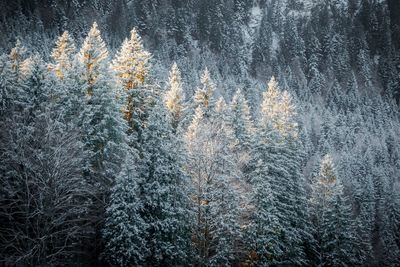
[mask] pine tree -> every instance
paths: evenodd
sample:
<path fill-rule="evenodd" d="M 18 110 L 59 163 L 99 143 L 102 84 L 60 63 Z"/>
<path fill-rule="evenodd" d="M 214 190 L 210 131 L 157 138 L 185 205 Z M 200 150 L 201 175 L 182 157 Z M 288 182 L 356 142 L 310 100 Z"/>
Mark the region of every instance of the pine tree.
<path fill-rule="evenodd" d="M 354 256 L 355 245 L 354 228 L 351 218 L 351 207 L 347 202 L 347 198 L 344 196 L 342 183 L 338 178 L 330 155 L 326 155 L 321 162 L 321 167 L 319 175 L 312 185 L 312 195 L 310 202 L 312 210 L 313 233 L 315 241 L 315 258 L 312 264 L 318 266 L 343 266 L 357 264 L 357 260 Z"/>
<path fill-rule="evenodd" d="M 140 185 L 143 207 L 141 214 L 148 228 L 147 233 L 147 248 L 150 250 L 145 263 L 154 266 L 187 266 L 190 261 L 191 236 L 190 234 L 192 219 L 191 201 L 189 197 L 191 192 L 189 178 L 183 173 L 183 154 L 182 145 L 175 136 L 171 124 L 171 117 L 160 101 L 152 110 L 149 117 L 148 124 L 143 133 L 143 158 L 141 162 L 140 173 Z"/>
<path fill-rule="evenodd" d="M 184 114 L 183 92 L 182 87 L 181 74 L 176 63 L 174 63 L 171 68 L 168 86 L 168 90 L 165 95 L 165 104 L 170 113 L 171 113 L 173 129 L 176 129 L 183 118 Z"/>

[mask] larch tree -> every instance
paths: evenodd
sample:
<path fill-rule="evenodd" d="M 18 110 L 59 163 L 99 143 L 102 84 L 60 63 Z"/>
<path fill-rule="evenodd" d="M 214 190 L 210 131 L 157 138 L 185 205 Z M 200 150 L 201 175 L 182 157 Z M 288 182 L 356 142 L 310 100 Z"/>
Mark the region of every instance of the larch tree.
<path fill-rule="evenodd" d="M 74 58 L 76 51 L 75 42 L 66 30 L 56 41 L 56 46 L 53 48 L 51 56 L 54 63 L 49 64 L 49 69 L 52 70 L 59 79 L 63 79 L 66 71 L 72 68 Z"/>
<path fill-rule="evenodd" d="M 55 46 L 52 51 L 51 58 L 51 63 L 48 64 L 48 68 L 54 75 L 54 77 L 49 76 L 49 79 L 53 79 L 55 84 L 54 94 L 52 98 L 53 103 L 58 106 L 59 114 L 67 127 L 72 129 L 75 128 L 78 123 L 79 113 L 84 107 L 84 96 L 87 92 L 82 92 L 81 88 L 83 81 L 75 74 L 78 71 L 80 62 L 76 52 L 75 42 L 66 30 L 57 40 Z"/>
<path fill-rule="evenodd" d="M 153 101 L 153 94 L 152 89 L 146 86 L 145 82 L 149 75 L 151 54 L 144 49 L 141 39 L 136 29 L 133 29 L 129 39 L 125 39 L 121 47 L 112 63 L 112 69 L 114 70 L 119 86 L 117 91 L 124 103 L 123 106 L 125 118 L 129 126 L 129 133 L 136 142 L 134 146 L 138 149 L 142 139 L 142 131 L 145 126 L 146 120 Z"/>
<path fill-rule="evenodd" d="M 312 196 L 310 200 L 313 228 L 313 234 L 315 242 L 315 258 L 312 264 L 316 266 L 350 266 L 358 263 L 354 253 L 356 247 L 354 227 L 351 217 L 351 207 L 348 203 L 343 191 L 343 186 L 336 173 L 331 155 L 326 155 L 322 160 L 319 174 L 314 181 L 312 185 Z"/>
<path fill-rule="evenodd" d="M 185 135 L 187 154 L 186 170 L 192 180 L 194 192 L 192 198 L 196 217 L 193 229 L 193 236 L 195 259 L 195 264 L 202 266 L 230 266 L 238 255 L 237 247 L 241 234 L 239 225 L 240 209 L 240 203 L 237 186 L 238 171 L 232 159 L 231 154 L 235 143 L 232 130 L 223 118 L 225 113 L 223 101 L 219 101 L 216 109 L 208 110 L 208 117 L 204 115 L 203 109 L 208 107 L 199 105 Z M 209 102 L 216 102 L 212 99 L 208 99 Z"/>
<path fill-rule="evenodd" d="M 168 89 L 165 95 L 165 104 L 172 117 L 172 125 L 173 129 L 176 129 L 183 118 L 185 110 L 184 109 L 184 98 L 182 85 L 181 74 L 179 69 L 176 63 L 174 63 L 171 69 L 168 84 Z"/>
<path fill-rule="evenodd" d="M 214 83 L 210 76 L 210 74 L 207 68 L 206 67 L 200 79 L 201 85 L 201 87 L 198 87 L 193 98 L 196 106 L 201 106 L 203 110 L 205 118 L 206 117 L 208 117 L 212 113 L 215 106 L 216 101 L 214 95 L 216 88 Z"/>

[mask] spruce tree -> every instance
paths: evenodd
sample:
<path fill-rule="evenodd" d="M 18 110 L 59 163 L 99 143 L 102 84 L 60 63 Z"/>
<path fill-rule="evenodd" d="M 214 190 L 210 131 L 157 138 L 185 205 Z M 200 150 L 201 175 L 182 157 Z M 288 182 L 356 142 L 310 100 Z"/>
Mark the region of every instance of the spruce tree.
<path fill-rule="evenodd" d="M 263 186 L 271 188 L 272 196 L 268 196 L 268 201 L 273 203 L 274 209 L 269 208 L 257 194 L 253 194 L 250 199 L 250 203 L 256 207 L 251 218 L 262 216 L 266 218 L 273 218 L 274 224 L 271 226 L 276 235 L 270 236 L 271 228 L 257 224 L 263 223 L 253 218 L 249 228 L 250 236 L 259 235 L 258 243 L 265 240 L 266 244 L 256 244 L 250 238 L 250 247 L 255 253 L 254 262 L 258 265 L 270 264 L 305 265 L 305 259 L 303 243 L 306 237 L 305 224 L 306 205 L 301 172 L 301 155 L 298 148 L 297 131 L 294 108 L 290 100 L 290 96 L 285 92 L 281 93 L 274 78 L 272 78 L 265 93 L 261 109 L 262 115 L 257 131 L 257 137 L 252 150 L 252 171 L 249 176 L 254 191 Z M 265 248 L 268 244 L 270 237 L 273 242 L 269 250 Z M 274 217 L 265 217 L 262 213 L 272 212 L 276 213 L 268 215 Z M 264 233 L 254 233 L 260 229 L 265 229 Z"/>
<path fill-rule="evenodd" d="M 141 213 L 147 227 L 147 246 L 149 253 L 145 263 L 152 266 L 186 266 L 190 263 L 191 240 L 190 228 L 192 221 L 190 181 L 183 171 L 183 147 L 174 134 L 171 122 L 171 116 L 160 101 L 158 102 L 152 110 L 149 117 L 148 124 L 143 133 L 143 156 L 140 167 L 140 187 L 143 206 Z"/>
<path fill-rule="evenodd" d="M 121 109 L 116 97 L 116 91 L 113 86 L 111 76 L 108 70 L 108 52 L 104 42 L 101 37 L 96 23 L 94 23 L 86 38 L 78 56 L 79 61 L 79 65 L 78 69 L 79 73 L 82 96 L 84 98 L 83 109 L 80 115 L 78 124 L 81 134 L 85 152 L 85 162 L 83 166 L 83 173 L 85 178 L 92 188 L 94 197 L 92 206 L 90 212 L 94 219 L 93 227 L 95 227 L 94 245 L 97 246 L 100 238 L 100 231 L 104 218 L 110 190 L 121 170 L 123 164 L 126 158 L 133 160 L 125 164 L 134 164 L 136 157 L 136 153 L 127 146 L 128 141 L 128 137 L 126 136 L 127 126 L 122 114 Z M 96 250 L 95 254 L 100 252 Z"/>
<path fill-rule="evenodd" d="M 149 252 L 146 239 L 148 226 L 141 216 L 142 205 L 139 197 L 140 193 L 138 185 L 138 173 L 128 156 L 124 162 L 121 172 L 117 176 L 114 184 L 111 190 L 110 201 L 106 211 L 106 215 L 105 224 L 102 232 L 105 245 L 105 250 L 103 254 L 104 258 L 110 263 L 117 266 L 133 266 L 142 265 Z"/>
<path fill-rule="evenodd" d="M 254 135 L 254 126 L 251 118 L 250 111 L 247 101 L 245 97 L 240 89 L 238 89 L 232 99 L 230 106 L 232 122 L 232 127 L 234 131 L 235 137 L 238 139 L 240 148 L 243 149 L 249 149 L 251 144 L 252 138 L 253 133 Z"/>

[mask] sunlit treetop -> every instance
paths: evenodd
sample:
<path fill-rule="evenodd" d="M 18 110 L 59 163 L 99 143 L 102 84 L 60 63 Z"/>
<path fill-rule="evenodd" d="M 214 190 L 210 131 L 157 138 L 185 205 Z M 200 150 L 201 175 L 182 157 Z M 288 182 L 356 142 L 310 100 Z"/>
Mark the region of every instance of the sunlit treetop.
<path fill-rule="evenodd" d="M 144 49 L 141 38 L 137 32 L 136 28 L 132 29 L 130 39 L 125 39 L 113 62 L 112 67 L 116 73 L 119 78 L 121 83 L 125 90 L 135 89 L 138 86 L 143 84 L 148 74 L 150 67 L 149 61 L 151 58 L 151 54 Z"/>
<path fill-rule="evenodd" d="M 282 136 L 289 137 L 297 137 L 298 132 L 298 128 L 297 124 L 295 120 L 296 115 L 295 106 L 292 102 L 292 98 L 287 91 L 281 91 L 276 80 L 273 76 L 268 84 L 268 88 L 263 94 L 263 100 L 261 108 L 262 116 L 262 124 L 271 126 L 279 132 Z"/>
<path fill-rule="evenodd" d="M 56 42 L 56 45 L 53 50 L 51 56 L 55 64 L 49 64 L 49 68 L 54 71 L 58 78 L 63 79 L 65 71 L 71 69 L 72 65 L 73 58 L 76 51 L 75 42 L 66 30 L 58 39 Z"/>
<path fill-rule="evenodd" d="M 172 66 L 170 73 L 167 91 L 164 98 L 165 105 L 172 116 L 173 122 L 174 129 L 182 118 L 183 114 L 183 91 L 182 87 L 181 74 L 176 63 L 175 62 Z"/>
<path fill-rule="evenodd" d="M 202 106 L 203 108 L 208 109 L 212 108 L 213 104 L 213 97 L 215 90 L 215 85 L 213 81 L 210 76 L 210 74 L 207 68 L 206 67 L 201 77 L 201 87 L 197 88 L 197 89 L 194 96 L 194 100 L 197 104 Z"/>
<path fill-rule="evenodd" d="M 92 27 L 89 32 L 79 53 L 79 61 L 83 64 L 84 70 L 84 80 L 90 85 L 93 85 L 96 81 L 99 75 L 105 70 L 108 56 L 108 52 L 105 43 L 102 38 L 100 32 L 97 27 L 97 23 L 95 21 Z M 92 94 L 92 90 L 89 86 L 87 92 L 88 96 Z"/>

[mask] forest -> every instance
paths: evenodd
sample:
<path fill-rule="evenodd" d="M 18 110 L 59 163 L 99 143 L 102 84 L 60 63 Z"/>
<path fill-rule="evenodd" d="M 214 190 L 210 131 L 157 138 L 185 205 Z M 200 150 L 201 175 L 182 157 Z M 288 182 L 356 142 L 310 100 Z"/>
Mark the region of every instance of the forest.
<path fill-rule="evenodd" d="M 112 0 L 18 0 L 14 1 L 0 0 L 0 266 L 208 266 L 400 266 L 400 3 L 396 0 Z"/>

